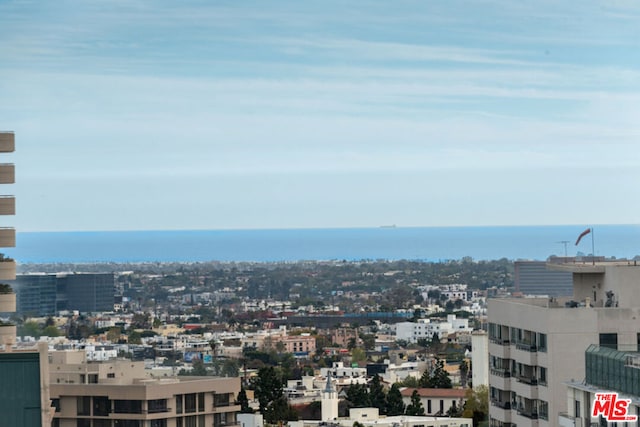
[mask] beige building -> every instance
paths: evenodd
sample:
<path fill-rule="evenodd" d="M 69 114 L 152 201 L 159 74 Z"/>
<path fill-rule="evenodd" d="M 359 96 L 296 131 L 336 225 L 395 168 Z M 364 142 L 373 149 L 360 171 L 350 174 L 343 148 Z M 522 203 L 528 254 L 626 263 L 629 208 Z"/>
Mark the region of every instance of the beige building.
<path fill-rule="evenodd" d="M 456 388 L 447 389 L 427 388 L 405 388 L 401 390 L 403 402 L 406 406 L 410 404 L 413 391 L 417 390 L 419 396 L 426 416 L 445 416 L 450 409 L 454 410 L 464 406 L 466 389 Z"/>
<path fill-rule="evenodd" d="M 238 427 L 237 417 L 240 407 L 235 403 L 240 387 L 240 378 L 190 377 L 152 379 L 145 377 L 143 362 L 133 362 L 129 360 L 120 360 L 105 362 L 87 362 L 83 352 L 71 351 L 67 352 L 54 352 L 50 354 L 51 396 L 55 409 L 52 427 Z"/>
<path fill-rule="evenodd" d="M 0 346 L 5 345 L 10 346 L 15 343 L 16 331 L 16 326 L 9 322 L 3 320 L 4 317 L 16 311 L 16 295 L 10 287 L 5 285 L 5 281 L 11 280 L 15 280 L 16 274 L 16 262 L 0 253 Z M 11 227 L 6 227 L 4 219 L 0 225 L 0 248 L 15 247 L 15 229 Z M 14 164 L 8 163 L 0 163 L 0 184 L 13 184 L 15 181 L 15 168 Z M 15 137 L 13 132 L 0 132 L 0 153 L 12 153 L 15 148 Z M 15 197 L 8 195 L 0 195 L 0 215 L 15 215 Z"/>
<path fill-rule="evenodd" d="M 566 411 L 567 394 L 566 383 L 575 380 L 582 380 L 585 376 L 584 352 L 592 344 L 616 349 L 631 346 L 637 349 L 639 344 L 640 295 L 637 291 L 637 285 L 640 281 L 640 266 L 626 262 L 598 262 L 594 264 L 550 264 L 549 268 L 571 272 L 573 279 L 573 295 L 565 298 L 488 299 L 489 343 L 490 425 L 494 427 L 553 426 L 558 419 L 558 413 Z"/>

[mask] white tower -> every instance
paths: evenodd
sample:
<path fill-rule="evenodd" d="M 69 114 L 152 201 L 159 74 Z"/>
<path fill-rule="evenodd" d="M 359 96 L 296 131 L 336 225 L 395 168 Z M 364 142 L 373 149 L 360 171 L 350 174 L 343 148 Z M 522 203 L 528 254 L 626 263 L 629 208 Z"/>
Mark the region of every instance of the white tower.
<path fill-rule="evenodd" d="M 326 386 L 322 393 L 321 410 L 321 415 L 322 421 L 332 421 L 338 418 L 338 395 L 336 390 L 333 386 L 331 379 L 331 374 L 327 372 L 327 381 Z"/>

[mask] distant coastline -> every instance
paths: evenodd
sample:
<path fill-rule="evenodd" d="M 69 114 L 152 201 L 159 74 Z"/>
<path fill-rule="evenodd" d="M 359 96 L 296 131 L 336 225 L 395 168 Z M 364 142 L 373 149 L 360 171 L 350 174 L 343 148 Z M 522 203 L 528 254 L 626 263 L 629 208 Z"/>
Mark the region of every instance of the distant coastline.
<path fill-rule="evenodd" d="M 420 227 L 398 227 L 394 225 L 372 228 L 312 229 L 145 231 L 41 232 L 17 232 L 17 248 L 6 249 L 5 253 L 22 263 L 156 262 L 252 261 L 265 262 L 312 260 L 350 260 L 404 259 L 438 261 L 471 257 L 476 260 L 507 259 L 545 259 L 551 255 L 563 256 L 565 248 L 560 242 L 565 241 L 573 242 L 586 226 Z M 603 225 L 594 227 L 596 255 L 621 258 L 632 258 L 640 253 L 640 225 Z M 578 247 L 567 245 L 568 256 L 591 253 L 591 244 L 585 240 Z M 390 227 L 394 232 L 388 233 Z"/>

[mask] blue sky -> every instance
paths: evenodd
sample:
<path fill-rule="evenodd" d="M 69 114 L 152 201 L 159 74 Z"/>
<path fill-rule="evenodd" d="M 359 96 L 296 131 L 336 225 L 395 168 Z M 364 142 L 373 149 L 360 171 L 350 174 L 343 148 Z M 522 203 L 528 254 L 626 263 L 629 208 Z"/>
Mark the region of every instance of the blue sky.
<path fill-rule="evenodd" d="M 10 220 L 21 231 L 60 230 L 195 229 L 402 226 L 592 224 L 638 224 L 640 167 L 640 3 L 634 0 L 602 1 L 333 1 L 0 1 L 0 129 L 16 131 L 16 153 L 1 160 L 16 163 L 17 182 L 10 191 L 18 196 L 18 215 Z"/>

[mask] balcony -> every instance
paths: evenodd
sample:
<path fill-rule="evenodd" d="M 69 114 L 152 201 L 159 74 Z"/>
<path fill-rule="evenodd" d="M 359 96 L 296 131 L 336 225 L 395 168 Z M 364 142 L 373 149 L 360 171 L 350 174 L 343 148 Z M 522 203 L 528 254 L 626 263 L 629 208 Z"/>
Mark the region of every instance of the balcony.
<path fill-rule="evenodd" d="M 583 427 L 582 419 L 580 418 L 574 417 L 565 412 L 566 413 L 560 413 L 558 419 L 558 426 L 561 427 Z"/>
<path fill-rule="evenodd" d="M 15 215 L 15 197 L 13 196 L 0 196 L 0 215 Z"/>
<path fill-rule="evenodd" d="M 489 345 L 489 353 L 490 355 L 498 357 L 502 359 L 510 359 L 510 346 L 508 340 L 503 341 L 495 340 L 490 340 Z"/>
<path fill-rule="evenodd" d="M 512 359 L 529 366 L 534 366 L 538 365 L 537 351 L 535 346 L 530 346 L 532 345 L 521 343 L 515 344 L 515 348 L 512 352 Z"/>
<path fill-rule="evenodd" d="M 3 292 L 0 288 L 0 313 L 12 313 L 16 311 L 16 294 L 12 292 L 1 293 Z"/>
<path fill-rule="evenodd" d="M 16 237 L 16 232 L 14 228 L 6 227 L 0 227 L 0 247 L 15 247 Z"/>
<path fill-rule="evenodd" d="M 516 343 L 516 348 L 519 350 L 527 351 L 532 352 L 537 352 L 537 347 L 533 344 L 528 343 L 524 342 L 518 342 L 520 343 Z"/>
<path fill-rule="evenodd" d="M 536 378 L 532 377 L 517 375 L 516 377 L 518 382 L 519 382 L 533 386 L 534 386 L 538 385 L 538 381 Z"/>
<path fill-rule="evenodd" d="M 492 377 L 490 383 L 495 387 L 504 390 L 511 389 L 511 374 L 508 370 L 492 368 L 490 370 L 490 374 Z"/>
<path fill-rule="evenodd" d="M 15 261 L 5 258 L 0 260 L 0 280 L 15 280 L 16 276 L 16 265 Z"/>
<path fill-rule="evenodd" d="M 505 410 L 510 410 L 511 408 L 511 402 L 507 401 L 500 401 L 495 399 L 491 399 L 491 403 L 492 405 Z"/>
<path fill-rule="evenodd" d="M 11 184 L 15 183 L 15 164 L 0 164 L 0 184 Z"/>
<path fill-rule="evenodd" d="M 17 329 L 15 325 L 7 323 L 0 321 L 0 345 L 13 345 L 15 342 L 15 338 L 17 333 Z"/>
<path fill-rule="evenodd" d="M 0 152 L 6 153 L 15 151 L 15 136 L 13 132 L 0 132 Z"/>

